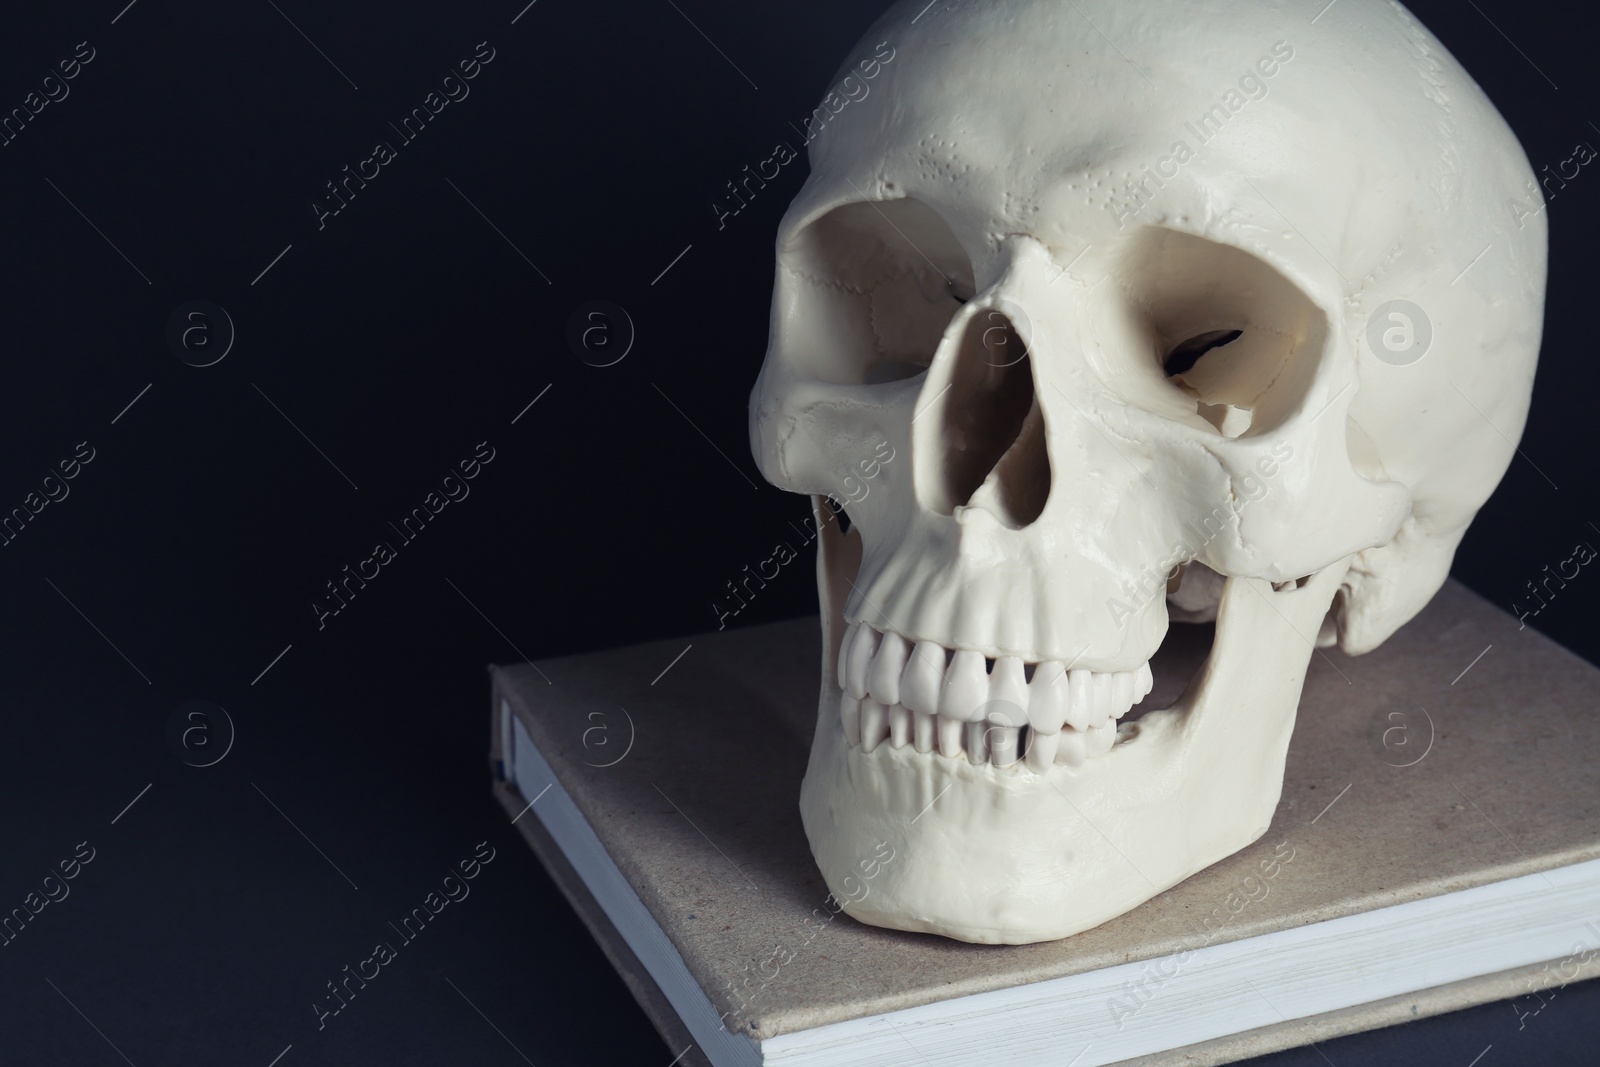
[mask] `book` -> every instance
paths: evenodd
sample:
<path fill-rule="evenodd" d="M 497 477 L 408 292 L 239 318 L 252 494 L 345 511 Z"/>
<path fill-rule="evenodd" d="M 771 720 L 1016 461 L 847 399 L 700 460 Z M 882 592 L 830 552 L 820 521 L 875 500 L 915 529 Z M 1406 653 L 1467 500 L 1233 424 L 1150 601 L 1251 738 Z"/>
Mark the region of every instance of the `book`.
<path fill-rule="evenodd" d="M 819 710 L 820 624 L 796 620 L 491 669 L 493 784 L 499 799 L 683 1064 L 740 1065 L 1148 1065 L 1220 1063 L 1503 998 L 1530 1014 L 1560 984 L 1600 974 L 1600 795 L 1590 770 L 1600 762 L 1600 671 L 1451 580 L 1417 618 L 1372 654 L 1350 658 L 1331 648 L 1313 654 L 1291 743 L 1282 797 L 1270 830 L 1260 840 L 1108 923 L 1057 942 L 992 947 L 866 926 L 843 914 L 813 865 L 796 804 Z M 1175 627 L 1153 664 L 1160 692 L 1182 686 L 1173 675 L 1192 667 L 1208 627 Z"/>

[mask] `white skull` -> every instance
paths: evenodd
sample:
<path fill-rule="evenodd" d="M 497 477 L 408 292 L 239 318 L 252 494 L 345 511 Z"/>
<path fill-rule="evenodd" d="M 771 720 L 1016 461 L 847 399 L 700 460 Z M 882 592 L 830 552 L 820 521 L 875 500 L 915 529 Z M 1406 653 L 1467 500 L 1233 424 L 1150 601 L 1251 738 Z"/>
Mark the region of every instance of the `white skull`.
<path fill-rule="evenodd" d="M 909 0 L 888 12 L 857 51 L 889 62 L 847 66 L 843 104 L 811 144 L 812 173 L 781 223 L 769 352 L 751 399 L 752 449 L 770 482 L 814 497 L 820 521 L 824 665 L 819 720 L 800 807 L 822 875 L 859 920 L 978 942 L 1023 943 L 1067 936 L 1118 915 L 1261 836 L 1274 815 L 1302 681 L 1316 640 L 1358 654 L 1379 645 L 1438 591 L 1464 530 L 1508 466 L 1526 414 L 1541 327 L 1546 233 L 1533 175 L 1509 127 L 1441 44 L 1396 3 L 1345 0 L 1313 20 L 1318 4 L 1227 0 L 1006 0 L 980 5 Z M 1174 618 L 1217 618 L 1211 655 L 1172 707 L 1117 722 L 1152 686 L 1148 663 L 1168 632 L 1168 572 L 1193 560 L 1172 595 Z M 825 522 L 827 495 L 846 502 L 851 531 Z"/>

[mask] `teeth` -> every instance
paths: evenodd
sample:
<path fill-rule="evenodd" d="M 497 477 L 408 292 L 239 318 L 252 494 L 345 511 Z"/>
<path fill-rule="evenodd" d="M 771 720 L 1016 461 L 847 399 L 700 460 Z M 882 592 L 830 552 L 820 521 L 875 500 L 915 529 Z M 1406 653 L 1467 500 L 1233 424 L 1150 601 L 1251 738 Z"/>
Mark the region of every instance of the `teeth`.
<path fill-rule="evenodd" d="M 1060 731 L 1067 718 L 1070 700 L 1068 676 L 1062 664 L 1057 661 L 1047 661 L 1038 666 L 1029 685 L 1029 701 L 1027 709 L 1030 724 L 1036 732 L 1053 734 Z"/>
<path fill-rule="evenodd" d="M 896 703 L 888 707 L 889 734 L 891 745 L 895 748 L 903 748 L 910 740 L 912 724 L 911 719 L 912 713 L 902 704 Z"/>
<path fill-rule="evenodd" d="M 906 639 L 900 635 L 890 632 L 884 634 L 871 664 L 867 685 L 874 698 L 891 705 L 901 703 L 901 679 L 911 648 Z"/>
<path fill-rule="evenodd" d="M 887 708 L 880 702 L 869 698 L 861 701 L 861 741 L 864 751 L 871 753 L 888 735 Z"/>
<path fill-rule="evenodd" d="M 865 697 L 868 692 L 868 675 L 880 638 L 878 632 L 868 626 L 861 625 L 850 636 L 847 656 L 845 660 L 843 677 L 846 689 L 857 698 Z"/>
<path fill-rule="evenodd" d="M 850 650 L 861 624 L 855 623 L 849 625 L 841 641 L 836 669 L 836 679 L 841 688 L 845 687 L 848 661 Z"/>
<path fill-rule="evenodd" d="M 1037 773 L 1043 773 L 1048 770 L 1055 760 L 1060 743 L 1060 731 L 1045 733 L 1031 728 L 1028 733 L 1028 747 L 1026 762 L 1029 769 Z"/>
<path fill-rule="evenodd" d="M 1004 656 L 997 659 L 989 681 L 988 702 L 999 703 L 1009 718 L 1016 718 L 1017 722 L 1006 725 L 1025 725 L 1029 698 L 1029 692 L 1023 662 L 1018 656 Z"/>
<path fill-rule="evenodd" d="M 1088 758 L 1093 758 L 1103 755 L 1110 750 L 1115 741 L 1117 729 L 1115 722 L 1107 721 L 1096 724 L 1089 729 L 1084 736 L 1086 754 Z"/>
<path fill-rule="evenodd" d="M 1132 672 L 1118 672 L 1110 676 L 1112 680 L 1111 692 L 1112 696 L 1112 717 L 1119 719 L 1129 711 L 1135 702 L 1135 692 L 1136 678 Z"/>
<path fill-rule="evenodd" d="M 939 751 L 941 755 L 950 758 L 959 758 L 963 751 L 962 743 L 965 725 L 962 721 L 936 716 Z"/>
<path fill-rule="evenodd" d="M 938 720 L 932 712 L 918 711 L 913 711 L 913 744 L 916 751 L 922 754 L 927 754 L 933 751 L 936 743 L 936 724 Z"/>
<path fill-rule="evenodd" d="M 1060 742 L 1055 755 L 1055 762 L 1071 768 L 1081 767 L 1086 758 L 1085 734 L 1075 729 L 1065 729 L 1058 736 Z"/>
<path fill-rule="evenodd" d="M 958 649 L 946 671 L 936 713 L 943 717 L 971 723 L 979 717 L 981 707 L 987 700 L 989 680 L 986 671 L 985 659 L 980 652 Z"/>
<path fill-rule="evenodd" d="M 846 691 L 841 691 L 840 706 L 840 713 L 843 730 L 849 744 L 854 745 L 861 743 L 861 728 L 860 724 L 861 706 L 861 701 L 851 695 Z"/>
<path fill-rule="evenodd" d="M 1068 681 L 1070 696 L 1066 720 L 1069 725 L 1077 730 L 1085 730 L 1095 718 L 1093 711 L 1093 672 L 1082 669 L 1072 669 L 1068 675 Z"/>
<path fill-rule="evenodd" d="M 981 764 L 987 761 L 988 755 L 988 744 L 987 733 L 990 728 L 985 722 L 969 722 L 964 724 L 965 746 L 969 761 L 975 764 Z"/>
<path fill-rule="evenodd" d="M 923 641 L 917 643 L 905 666 L 900 685 L 900 701 L 914 710 L 932 715 L 939 711 L 939 696 L 945 668 L 945 653 L 942 647 L 933 642 Z"/>
<path fill-rule="evenodd" d="M 1153 690 L 1153 676 L 1148 661 L 1132 671 L 1107 672 L 1068 667 L 1059 661 L 1028 663 L 1018 656 L 1000 656 L 990 661 L 976 650 L 949 650 L 933 641 L 910 642 L 904 635 L 852 624 L 842 639 L 838 663 L 841 725 L 848 743 L 872 752 L 887 739 L 895 750 L 911 745 L 915 751 L 1004 768 L 1022 762 L 1039 774 L 1059 763 L 1072 769 L 1108 752 L 1115 745 L 1118 721 Z"/>
<path fill-rule="evenodd" d="M 1007 767 L 1017 762 L 1019 755 L 1018 751 L 1020 727 L 995 724 L 987 728 L 987 740 L 990 746 L 990 762 L 996 767 Z"/>

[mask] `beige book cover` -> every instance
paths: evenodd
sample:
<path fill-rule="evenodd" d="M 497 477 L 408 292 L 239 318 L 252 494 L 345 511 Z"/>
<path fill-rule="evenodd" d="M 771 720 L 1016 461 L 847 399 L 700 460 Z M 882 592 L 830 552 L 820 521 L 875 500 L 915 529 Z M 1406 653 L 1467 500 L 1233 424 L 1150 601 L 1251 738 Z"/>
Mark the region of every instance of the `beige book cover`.
<path fill-rule="evenodd" d="M 847 1042 L 882 1021 L 927 1063 L 982 1062 L 942 1045 L 934 1056 L 912 1022 L 943 1004 L 975 1012 L 1008 1010 L 1074 976 L 1114 975 L 1118 983 L 1052 1018 L 1059 1062 L 1099 1062 L 1127 1036 L 1161 1024 L 1143 1043 L 1161 1046 L 1115 1062 L 1210 1065 L 1496 999 L 1523 996 L 1600 972 L 1600 895 L 1571 877 L 1600 855 L 1600 671 L 1451 581 L 1420 616 L 1374 653 L 1354 659 L 1329 648 L 1312 656 L 1275 821 L 1264 838 L 1115 920 L 1066 940 L 1027 946 L 980 946 L 864 926 L 843 914 L 813 866 L 796 807 L 817 713 L 820 636 L 815 619 L 772 624 L 492 669 L 496 791 L 510 814 L 683 1063 L 764 1062 L 803 1038 Z M 1317 960 L 1349 977 L 1320 924 L 1409 905 L 1383 941 L 1396 955 L 1329 1010 L 1304 1011 L 1318 996 Z M 1592 915 L 1497 944 L 1496 883 L 1551 895 L 1550 915 L 1581 893 Z M 1156 700 L 1175 696 L 1209 647 L 1209 628 L 1176 626 L 1156 660 Z M 1235 1006 L 1220 996 L 1185 1026 L 1182 1001 L 1206 968 L 1246 967 Z M 1250 980 L 1291 964 L 1309 983 Z M 1413 914 L 1418 943 L 1400 944 Z M 608 889 L 595 871 L 621 875 Z"/>

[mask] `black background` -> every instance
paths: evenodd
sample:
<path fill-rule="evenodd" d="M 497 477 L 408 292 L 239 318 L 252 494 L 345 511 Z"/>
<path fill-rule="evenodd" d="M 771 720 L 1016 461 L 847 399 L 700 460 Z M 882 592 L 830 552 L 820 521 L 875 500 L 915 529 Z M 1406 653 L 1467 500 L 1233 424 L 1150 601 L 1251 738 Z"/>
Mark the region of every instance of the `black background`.
<path fill-rule="evenodd" d="M 0 511 L 10 511 L 85 440 L 96 457 L 0 554 L 6 666 L 0 691 L 0 910 L 10 910 L 85 839 L 97 858 L 0 956 L 0 1059 L 7 1063 L 242 1063 L 365 1063 L 669 1063 L 667 1050 L 489 796 L 485 665 L 706 631 L 724 582 L 761 558 L 807 503 L 762 483 L 748 454 L 745 404 L 765 347 L 776 222 L 805 176 L 803 156 L 720 229 L 711 202 L 796 130 L 880 4 L 741 5 L 730 1 L 359 3 L 113 1 L 7 10 L 0 37 L 0 109 L 10 110 L 84 40 L 96 56 L 0 155 L 5 356 L 0 361 Z M 1600 230 L 1600 179 L 1585 169 L 1550 203 L 1551 261 L 1544 352 L 1522 453 L 1465 540 L 1454 574 L 1500 606 L 1596 532 L 1592 250 Z M 1539 169 L 1600 138 L 1592 28 L 1582 8 L 1432 0 L 1411 7 L 1490 93 Z M 1505 1003 L 1270 1057 L 1272 1064 L 1433 1063 L 1566 1063 L 1593 1045 L 1600 995 L 1575 986 L 1523 1024 Z M 498 850 L 471 895 L 321 1032 L 308 1004 L 482 840 Z M 319 630 L 310 602 L 485 440 L 496 458 L 380 576 Z M 495 59 L 322 230 L 310 205 L 341 175 L 484 40 Z M 166 737 L 173 711 L 193 698 L 222 704 L 238 731 L 228 758 L 203 770 L 180 763 Z M 623 306 L 637 333 L 625 360 L 603 369 L 580 362 L 565 338 L 575 308 L 597 298 Z M 175 309 L 199 298 L 225 307 L 237 333 L 226 359 L 202 369 L 181 362 L 165 337 Z M 1600 648 L 1591 613 L 1600 581 L 1586 571 L 1530 623 L 1593 662 Z M 733 623 L 741 625 L 815 611 L 810 568 L 787 569 Z"/>

